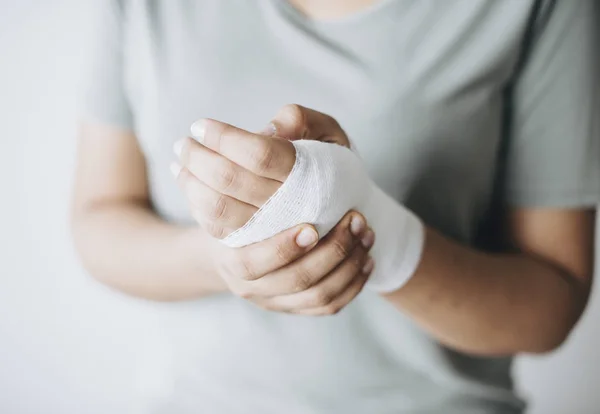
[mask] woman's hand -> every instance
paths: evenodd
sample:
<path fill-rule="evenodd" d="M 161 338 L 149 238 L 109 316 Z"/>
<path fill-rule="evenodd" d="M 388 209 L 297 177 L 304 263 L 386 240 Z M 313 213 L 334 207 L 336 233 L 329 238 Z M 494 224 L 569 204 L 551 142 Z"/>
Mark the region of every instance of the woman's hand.
<path fill-rule="evenodd" d="M 194 217 L 203 229 L 214 237 L 221 239 L 244 225 L 250 218 L 279 188 L 288 176 L 295 162 L 295 150 L 290 142 L 281 138 L 269 137 L 251 133 L 224 123 L 212 120 L 202 120 L 194 124 L 193 130 L 196 140 L 187 138 L 175 144 L 175 151 L 180 159 L 181 166 L 174 166 L 174 172 L 180 185 L 187 197 Z"/>
<path fill-rule="evenodd" d="M 244 225 L 252 216 L 279 188 L 289 175 L 295 162 L 295 149 L 288 139 L 300 138 L 311 138 L 348 145 L 347 137 L 331 117 L 292 104 L 283 108 L 273 120 L 271 128 L 263 134 L 254 134 L 214 120 L 201 120 L 193 126 L 192 131 L 198 142 L 188 139 L 178 142 L 175 150 L 181 162 L 174 172 L 191 205 L 193 215 L 203 229 L 216 238 L 223 238 Z M 283 232 L 267 240 L 237 249 L 219 245 L 213 253 L 215 267 L 232 292 L 270 310 L 311 315 L 333 314 L 343 308 L 360 292 L 373 268 L 373 262 L 367 254 L 374 241 L 374 234 L 367 226 L 365 219 L 359 213 L 348 213 L 328 235 L 317 244 L 318 235 L 311 225 L 301 225 Z M 286 138 L 274 136 L 273 132 Z"/>
<path fill-rule="evenodd" d="M 270 239 L 241 248 L 230 248 L 220 244 L 215 246 L 215 251 L 211 252 L 214 262 L 214 267 L 233 293 L 248 300 L 265 309 L 282 312 L 309 315 L 330 315 L 339 312 L 359 294 L 373 269 L 373 262 L 367 254 L 374 242 L 374 234 L 367 226 L 364 218 L 356 212 L 349 212 L 328 235 L 319 242 L 316 232 L 311 225 L 301 225 L 278 234 Z"/>
<path fill-rule="evenodd" d="M 204 119 L 195 123 L 191 128 L 196 140 L 186 138 L 175 144 L 175 151 L 180 159 L 180 165 L 174 165 L 174 174 L 178 176 L 178 182 L 187 196 L 193 216 L 203 229 L 214 237 L 221 239 L 243 226 L 252 216 L 279 188 L 289 175 L 295 162 L 295 149 L 289 140 L 306 139 L 335 143 L 349 147 L 349 140 L 337 122 L 328 115 L 296 105 L 286 105 L 279 112 L 263 134 L 255 134 L 218 121 Z"/>

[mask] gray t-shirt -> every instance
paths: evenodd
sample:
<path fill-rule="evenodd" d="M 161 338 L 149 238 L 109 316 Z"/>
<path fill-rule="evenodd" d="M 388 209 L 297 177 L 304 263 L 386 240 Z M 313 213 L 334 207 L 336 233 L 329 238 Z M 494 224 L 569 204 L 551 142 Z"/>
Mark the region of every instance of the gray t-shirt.
<path fill-rule="evenodd" d="M 100 24 L 84 107 L 85 117 L 135 131 L 146 156 L 153 203 L 159 215 L 172 222 L 193 223 L 183 197 L 169 174 L 173 142 L 187 134 L 191 123 L 202 116 L 216 118 L 250 130 L 261 130 L 282 105 L 294 102 L 333 115 L 353 139 L 373 178 L 383 189 L 416 212 L 427 223 L 459 242 L 483 248 L 478 234 L 494 206 L 576 207 L 593 206 L 599 201 L 600 183 L 598 45 L 592 0 L 382 0 L 354 16 L 323 22 L 309 21 L 283 0 L 193 0 L 135 1 L 106 1 L 97 16 Z M 425 413 L 519 413 L 524 403 L 514 394 L 510 373 L 511 359 L 472 356 L 444 347 L 377 295 L 365 291 L 338 316 L 319 318 L 265 312 L 234 296 L 225 294 L 179 304 L 158 305 L 167 320 L 162 331 L 167 342 L 164 370 L 157 375 L 166 382 L 147 412 L 182 413 L 367 413 L 372 414 Z"/>

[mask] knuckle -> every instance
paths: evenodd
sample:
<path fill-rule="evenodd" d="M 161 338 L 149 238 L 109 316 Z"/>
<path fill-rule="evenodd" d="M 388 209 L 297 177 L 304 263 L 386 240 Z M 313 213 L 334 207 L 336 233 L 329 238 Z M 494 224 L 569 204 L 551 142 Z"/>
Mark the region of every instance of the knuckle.
<path fill-rule="evenodd" d="M 235 170 L 229 162 L 225 161 L 221 161 L 217 166 L 214 177 L 216 184 L 217 188 L 223 190 L 227 190 L 233 187 L 236 182 L 237 178 L 237 174 Z"/>
<path fill-rule="evenodd" d="M 320 307 L 329 305 L 333 299 L 331 293 L 323 289 L 316 289 L 313 295 L 313 306 L 315 306 Z"/>
<path fill-rule="evenodd" d="M 220 221 L 226 219 L 226 214 L 228 202 L 227 201 L 227 197 L 221 194 L 219 194 L 209 210 L 208 216 L 210 220 L 215 221 Z"/>
<path fill-rule="evenodd" d="M 240 261 L 239 259 L 239 269 L 240 269 L 238 273 L 241 279 L 248 281 L 250 281 L 254 280 L 258 278 L 258 276 L 254 270 L 254 268 L 250 263 L 249 261 L 245 259 L 241 259 Z"/>
<path fill-rule="evenodd" d="M 275 245 L 275 248 L 276 256 L 280 263 L 282 263 L 286 264 L 292 260 L 293 256 L 293 250 L 291 249 L 290 248 L 288 244 L 284 243 L 280 243 Z"/>
<path fill-rule="evenodd" d="M 340 239 L 336 238 L 331 241 L 331 248 L 334 256 L 340 260 L 341 260 L 347 257 L 349 253 L 349 244 L 347 238 Z"/>
<path fill-rule="evenodd" d="M 256 149 L 251 156 L 253 165 L 257 173 L 261 173 L 267 171 L 272 168 L 275 162 L 275 151 L 273 145 L 263 140 L 260 144 L 258 144 Z"/>
<path fill-rule="evenodd" d="M 311 285 L 311 280 L 312 280 L 310 272 L 304 267 L 299 267 L 295 272 L 294 279 L 294 283 L 293 290 L 295 293 L 307 290 Z"/>
<path fill-rule="evenodd" d="M 221 226 L 214 222 L 211 221 L 207 221 L 203 226 L 206 232 L 210 234 L 213 237 L 218 239 L 222 239 L 225 235 L 225 231 L 224 227 Z"/>

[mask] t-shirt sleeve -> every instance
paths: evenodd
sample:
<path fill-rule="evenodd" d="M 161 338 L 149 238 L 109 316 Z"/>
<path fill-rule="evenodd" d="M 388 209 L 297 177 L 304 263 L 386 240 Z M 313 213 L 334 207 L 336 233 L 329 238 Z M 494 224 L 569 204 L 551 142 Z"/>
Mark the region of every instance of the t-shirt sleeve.
<path fill-rule="evenodd" d="M 530 51 L 514 89 L 512 105 L 512 119 L 506 163 L 506 190 L 507 202 L 514 206 L 544 206 L 573 207 L 596 206 L 600 199 L 600 79 L 599 62 L 600 48 L 597 29 L 599 3 L 593 0 L 557 0 L 546 21 L 534 38 Z"/>
<path fill-rule="evenodd" d="M 89 47 L 86 51 L 87 58 L 85 65 L 82 93 L 80 101 L 80 114 L 83 120 L 110 125 L 126 129 L 133 129 L 133 118 L 130 106 L 126 95 L 124 82 L 123 35 L 124 13 L 122 0 L 102 0 L 94 3 L 93 18 Z"/>

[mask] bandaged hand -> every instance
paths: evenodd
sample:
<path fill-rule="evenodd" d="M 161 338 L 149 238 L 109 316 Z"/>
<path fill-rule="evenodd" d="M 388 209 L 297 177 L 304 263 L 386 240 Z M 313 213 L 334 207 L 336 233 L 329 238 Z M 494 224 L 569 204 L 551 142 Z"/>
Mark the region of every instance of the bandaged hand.
<path fill-rule="evenodd" d="M 335 314 L 351 302 L 361 291 L 373 268 L 373 262 L 368 253 L 374 242 L 374 235 L 363 216 L 355 212 L 348 212 L 320 242 L 315 227 L 307 223 L 300 224 L 259 242 L 236 248 L 231 248 L 221 243 L 211 244 L 209 248 L 199 252 L 212 260 L 214 271 L 224 280 L 230 292 L 268 310 L 314 316 Z M 175 146 L 182 165 L 174 165 L 174 174 L 189 203 L 191 212 L 203 229 L 217 238 L 225 239 L 248 220 L 281 185 L 291 170 L 295 160 L 294 148 L 289 142 L 253 134 L 213 121 L 208 121 L 204 145 L 187 138 Z M 263 145 L 274 145 L 266 149 L 282 164 L 270 163 L 261 167 L 252 154 L 258 157 L 264 149 Z M 226 155 L 240 163 L 233 163 Z M 215 137 L 210 132 L 219 131 Z M 246 186 L 250 186 L 252 191 L 246 191 Z"/>
<path fill-rule="evenodd" d="M 315 226 L 320 238 L 324 237 L 347 212 L 353 209 L 362 213 L 375 232 L 377 240 L 371 252 L 376 267 L 367 285 L 379 292 L 390 292 L 402 286 L 415 271 L 420 258 L 423 242 L 423 226 L 417 217 L 382 191 L 369 177 L 359 157 L 348 148 L 332 142 L 344 143 L 346 136 L 337 123 L 325 115 L 296 106 L 287 106 L 274 120 L 273 138 L 250 133 L 213 120 L 202 120 L 193 125 L 192 134 L 206 149 L 205 160 L 194 162 L 200 170 L 195 175 L 220 180 L 221 195 L 215 196 L 215 207 L 210 217 L 222 216 L 227 212 L 232 219 L 225 225 L 214 228 L 208 225 L 209 232 L 229 247 L 242 247 L 264 240 L 301 223 L 309 223 Z M 243 201 L 247 206 L 228 207 L 228 197 Z M 220 156 L 220 161 L 208 160 L 208 151 Z M 249 176 L 248 171 L 261 178 L 257 180 Z M 188 161 L 184 155 L 182 161 L 185 166 Z"/>

